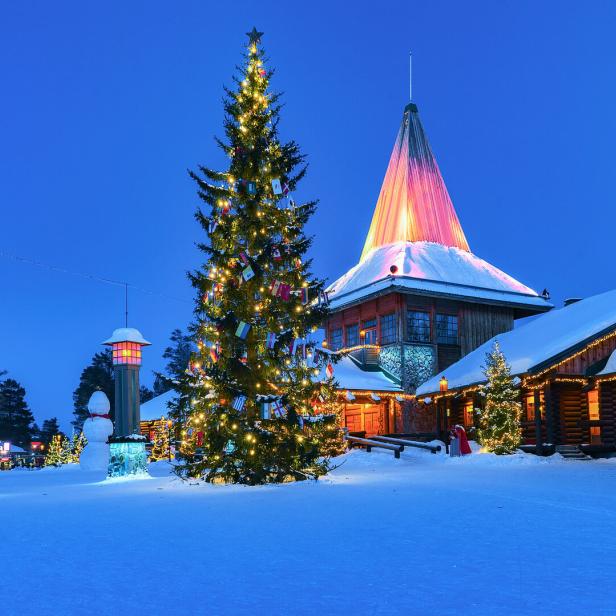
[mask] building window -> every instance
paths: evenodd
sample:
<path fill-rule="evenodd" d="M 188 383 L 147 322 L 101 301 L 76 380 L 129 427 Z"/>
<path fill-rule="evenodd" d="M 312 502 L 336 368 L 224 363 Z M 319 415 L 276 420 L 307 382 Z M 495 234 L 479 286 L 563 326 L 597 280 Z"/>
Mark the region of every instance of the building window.
<path fill-rule="evenodd" d="M 407 311 L 407 332 L 408 340 L 412 342 L 430 342 L 431 340 L 430 313 L 422 311 Z"/>
<path fill-rule="evenodd" d="M 458 319 L 457 315 L 441 314 L 436 314 L 436 335 L 437 343 L 444 344 L 452 344 L 450 345 L 458 344 Z"/>
<path fill-rule="evenodd" d="M 587 392 L 588 412 L 590 422 L 600 420 L 599 401 L 599 389 L 592 389 Z M 601 430 L 600 426 L 590 426 L 590 444 L 601 444 Z"/>
<path fill-rule="evenodd" d="M 330 348 L 334 351 L 339 350 L 342 346 L 342 328 L 338 328 L 330 330 Z"/>
<path fill-rule="evenodd" d="M 523 401 L 526 418 L 528 422 L 535 422 L 535 391 L 530 391 L 524 395 Z M 540 413 L 542 422 L 545 418 L 544 394 L 541 390 L 539 394 L 540 398 Z"/>
<path fill-rule="evenodd" d="M 357 324 L 354 325 L 346 326 L 346 336 L 345 343 L 346 347 L 353 347 L 359 345 L 359 328 Z"/>
<path fill-rule="evenodd" d="M 465 427 L 472 427 L 474 424 L 474 408 L 473 399 L 464 401 L 464 412 L 463 421 Z"/>
<path fill-rule="evenodd" d="M 395 343 L 398 337 L 397 334 L 397 324 L 396 313 L 380 317 L 381 340 L 380 341 L 381 345 Z"/>
<path fill-rule="evenodd" d="M 368 345 L 377 345 L 377 340 L 376 319 L 372 319 L 362 322 L 362 330 L 364 334 L 363 338 L 362 343 Z"/>

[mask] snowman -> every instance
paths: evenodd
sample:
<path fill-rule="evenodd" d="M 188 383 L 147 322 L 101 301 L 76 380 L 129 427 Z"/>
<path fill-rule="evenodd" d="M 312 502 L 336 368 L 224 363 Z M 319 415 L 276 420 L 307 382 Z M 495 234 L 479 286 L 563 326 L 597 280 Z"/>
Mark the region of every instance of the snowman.
<path fill-rule="evenodd" d="M 109 460 L 109 446 L 107 442 L 108 437 L 113 433 L 113 425 L 109 417 L 110 403 L 105 393 L 101 391 L 95 391 L 90 398 L 88 404 L 88 410 L 91 416 L 83 423 L 83 433 L 87 440 L 87 444 L 80 456 L 80 466 L 82 470 L 91 471 L 107 471 Z"/>

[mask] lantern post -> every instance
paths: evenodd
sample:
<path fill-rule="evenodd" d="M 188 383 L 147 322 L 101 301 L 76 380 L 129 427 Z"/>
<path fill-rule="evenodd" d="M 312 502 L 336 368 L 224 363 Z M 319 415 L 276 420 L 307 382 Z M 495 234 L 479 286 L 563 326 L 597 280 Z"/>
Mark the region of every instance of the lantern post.
<path fill-rule="evenodd" d="M 142 358 L 142 348 L 150 344 L 136 328 L 118 328 L 103 344 L 111 347 L 114 371 L 115 391 L 115 416 L 113 436 L 109 438 L 110 448 L 110 461 L 108 475 L 111 477 L 147 473 L 147 456 L 145 448 L 146 438 L 140 434 L 140 393 L 139 374 Z"/>

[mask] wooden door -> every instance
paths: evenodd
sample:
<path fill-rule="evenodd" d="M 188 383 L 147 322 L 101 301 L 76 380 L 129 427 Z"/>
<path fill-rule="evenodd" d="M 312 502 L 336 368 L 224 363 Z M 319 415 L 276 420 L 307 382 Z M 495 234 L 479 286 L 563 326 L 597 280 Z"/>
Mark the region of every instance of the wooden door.
<path fill-rule="evenodd" d="M 380 425 L 381 405 L 366 405 L 363 412 L 364 424 L 364 429 L 368 435 L 380 434 Z"/>
<path fill-rule="evenodd" d="M 363 430 L 362 419 L 362 413 L 360 405 L 346 405 L 345 412 L 345 425 L 350 432 L 359 432 Z"/>

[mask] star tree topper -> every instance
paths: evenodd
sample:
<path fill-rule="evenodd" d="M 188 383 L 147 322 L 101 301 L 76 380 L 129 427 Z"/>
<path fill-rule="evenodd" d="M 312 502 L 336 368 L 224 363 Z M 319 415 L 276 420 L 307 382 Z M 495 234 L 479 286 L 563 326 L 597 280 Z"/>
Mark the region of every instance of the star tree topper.
<path fill-rule="evenodd" d="M 258 32 L 255 26 L 252 30 L 251 32 L 247 32 L 246 34 L 249 38 L 249 43 L 250 45 L 254 44 L 255 45 L 260 43 L 261 41 L 261 37 L 263 36 L 263 32 Z"/>

